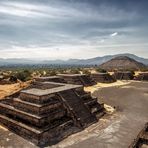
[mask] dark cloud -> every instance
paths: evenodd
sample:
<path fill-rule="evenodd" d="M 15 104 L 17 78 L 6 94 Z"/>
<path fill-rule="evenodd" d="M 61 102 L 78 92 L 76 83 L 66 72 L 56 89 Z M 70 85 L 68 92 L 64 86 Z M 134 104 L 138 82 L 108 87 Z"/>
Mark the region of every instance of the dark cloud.
<path fill-rule="evenodd" d="M 74 50 L 80 55 L 85 51 L 86 55 L 83 54 L 84 58 L 89 56 L 89 55 L 92 50 L 91 56 L 98 54 L 108 54 L 108 49 L 105 49 L 110 47 L 110 53 L 121 52 L 124 44 L 127 44 L 125 52 L 130 52 L 135 53 L 141 49 L 141 56 L 148 56 L 148 54 L 145 54 L 145 50 L 147 50 L 148 30 L 147 32 L 148 18 L 147 20 L 148 10 L 147 8 L 148 4 L 148 0 L 126 0 L 122 1 L 116 0 L 50 0 L 13 0 L 15 1 L 7 0 L 0 0 L 0 41 L 1 45 L 0 50 L 0 56 L 11 57 L 10 54 L 4 53 L 5 50 L 11 50 L 14 52 L 18 52 L 19 49 L 26 54 L 25 47 L 27 51 L 29 47 L 29 49 L 35 51 L 39 49 L 43 49 L 43 54 L 45 50 L 45 55 L 49 50 L 49 56 L 50 54 L 51 48 L 59 51 L 58 54 L 62 53 L 63 55 L 62 57 L 55 55 L 54 57 L 64 58 L 64 51 L 65 53 L 65 57 L 74 58 L 76 54 L 73 54 Z M 116 47 L 120 48 L 118 51 L 113 49 Z M 111 34 L 115 34 L 111 38 Z M 32 53 L 31 57 L 35 57 Z M 136 47 L 137 43 L 139 45 Z M 69 53 L 67 56 L 67 51 Z"/>

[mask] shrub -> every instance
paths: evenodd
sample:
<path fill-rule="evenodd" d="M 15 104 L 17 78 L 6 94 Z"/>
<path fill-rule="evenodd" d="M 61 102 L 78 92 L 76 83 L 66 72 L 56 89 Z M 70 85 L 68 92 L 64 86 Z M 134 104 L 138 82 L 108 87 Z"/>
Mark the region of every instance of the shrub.
<path fill-rule="evenodd" d="M 26 70 L 22 71 L 21 71 L 15 74 L 17 75 L 13 76 L 22 81 L 27 81 L 31 79 L 31 75 L 30 71 Z"/>
<path fill-rule="evenodd" d="M 15 82 L 16 84 L 17 80 L 17 77 L 15 76 L 10 76 L 9 81 L 11 82 Z"/>
<path fill-rule="evenodd" d="M 55 76 L 57 74 L 56 70 L 51 70 L 49 73 L 50 76 Z"/>
<path fill-rule="evenodd" d="M 88 70 L 84 69 L 83 71 L 82 69 L 83 74 L 90 75 L 92 73 Z"/>
<path fill-rule="evenodd" d="M 70 73 L 75 74 L 80 74 L 80 73 L 79 69 L 74 68 L 76 69 L 72 69 L 71 68 Z"/>
<path fill-rule="evenodd" d="M 96 71 L 97 72 L 104 73 L 108 72 L 104 69 L 97 68 Z"/>

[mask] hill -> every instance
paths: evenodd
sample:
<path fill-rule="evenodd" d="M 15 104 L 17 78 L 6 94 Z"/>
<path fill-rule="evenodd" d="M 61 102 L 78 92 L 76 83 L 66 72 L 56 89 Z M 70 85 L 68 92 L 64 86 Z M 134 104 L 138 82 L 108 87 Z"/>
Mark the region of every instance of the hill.
<path fill-rule="evenodd" d="M 47 64 L 51 65 L 49 64 L 65 65 L 99 65 L 112 59 L 113 58 L 121 56 L 126 56 L 133 59 L 137 61 L 146 64 L 144 65 L 148 65 L 148 59 L 136 56 L 137 55 L 131 54 L 126 53 L 124 54 L 108 55 L 100 57 L 91 58 L 89 59 L 77 59 L 61 60 L 52 60 L 32 59 L 4 59 L 0 58 L 0 66 L 14 65 L 18 65 L 19 64 L 24 65 L 28 64 L 29 65 Z"/>
<path fill-rule="evenodd" d="M 99 67 L 103 69 L 110 70 L 116 70 L 114 69 L 121 70 L 128 70 L 126 69 L 131 70 L 129 69 L 134 70 L 140 70 L 146 68 L 146 66 L 144 64 L 137 61 L 133 59 L 126 56 L 118 56 L 120 57 L 116 57 L 100 65 Z"/>
<path fill-rule="evenodd" d="M 108 55 L 100 57 L 91 58 L 89 59 L 72 59 L 67 61 L 67 63 L 71 63 L 77 65 L 101 65 L 101 64 L 106 62 L 112 59 L 113 58 L 121 56 L 126 56 L 133 59 L 137 61 L 146 64 L 144 65 L 148 65 L 148 59 L 140 57 L 137 56 L 133 54 L 126 53 L 124 54 L 109 55 Z"/>

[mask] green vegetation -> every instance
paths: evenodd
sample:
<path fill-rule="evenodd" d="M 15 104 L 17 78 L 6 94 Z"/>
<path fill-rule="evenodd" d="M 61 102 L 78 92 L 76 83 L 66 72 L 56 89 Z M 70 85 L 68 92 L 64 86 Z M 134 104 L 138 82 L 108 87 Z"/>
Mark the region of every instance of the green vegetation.
<path fill-rule="evenodd" d="M 148 67 L 141 69 L 142 72 L 144 72 L 148 71 Z"/>
<path fill-rule="evenodd" d="M 53 69 L 54 70 L 51 70 L 47 71 L 47 76 L 53 76 L 57 74 L 57 71 Z"/>
<path fill-rule="evenodd" d="M 94 69 L 96 70 L 96 72 L 104 73 L 108 72 L 104 69 L 98 68 Z"/>
<path fill-rule="evenodd" d="M 106 73 L 107 71 L 103 69 L 97 67 L 93 68 L 85 67 L 78 67 L 74 66 L 68 67 L 62 67 L 58 66 L 58 67 L 26 67 L 17 67 L 5 69 L 1 68 L 0 73 L 0 79 L 2 80 L 6 80 L 14 83 L 18 81 L 17 80 L 23 81 L 27 81 L 33 79 L 34 77 L 38 77 L 42 76 L 45 77 L 49 76 L 53 76 L 57 74 L 69 73 L 74 74 L 81 74 L 81 73 L 89 75 L 91 74 L 91 70 L 94 70 L 94 68 L 96 72 Z M 126 71 L 131 71 L 134 75 L 134 70 L 132 69 L 126 69 Z M 146 72 L 144 71 L 148 71 L 148 68 L 143 68 L 141 71 Z M 113 71 L 115 71 L 114 69 Z"/>
<path fill-rule="evenodd" d="M 78 68 L 72 68 L 70 71 L 70 73 L 75 74 L 80 74 L 80 69 Z"/>
<path fill-rule="evenodd" d="M 82 72 L 83 74 L 90 75 L 92 73 L 87 69 L 83 69 Z"/>
<path fill-rule="evenodd" d="M 20 71 L 15 74 L 14 77 L 15 77 L 20 80 L 24 82 L 25 81 L 27 81 L 31 79 L 32 77 L 31 76 L 31 72 L 28 70 L 23 70 L 25 71 Z"/>

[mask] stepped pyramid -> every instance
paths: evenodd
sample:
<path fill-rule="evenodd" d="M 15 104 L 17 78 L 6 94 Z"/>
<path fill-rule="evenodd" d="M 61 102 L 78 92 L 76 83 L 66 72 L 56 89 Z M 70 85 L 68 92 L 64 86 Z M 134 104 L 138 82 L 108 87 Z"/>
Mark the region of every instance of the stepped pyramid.
<path fill-rule="evenodd" d="M 91 79 L 89 75 L 81 74 L 58 74 L 58 76 L 62 78 L 67 82 L 65 83 L 72 84 L 80 85 L 87 86 L 91 86 L 96 84 L 96 82 L 95 81 Z"/>
<path fill-rule="evenodd" d="M 61 83 L 65 83 L 64 79 L 60 78 L 62 77 L 56 76 L 50 76 L 46 77 L 39 77 L 35 78 L 35 81 L 44 82 L 54 82 Z"/>
<path fill-rule="evenodd" d="M 92 76 L 90 77 L 94 80 L 96 81 L 94 82 L 106 83 L 110 83 L 115 82 L 115 80 L 110 74 L 106 73 L 94 73 L 90 75 Z"/>
<path fill-rule="evenodd" d="M 66 84 L 62 83 L 48 82 L 37 82 L 25 90 L 22 90 L 17 98 L 11 98 L 5 99 L 0 101 L 0 123 L 6 127 L 10 130 L 32 142 L 39 146 L 44 146 L 53 144 L 61 140 L 71 134 L 79 131 L 98 121 L 99 118 L 104 114 L 104 110 L 103 105 L 98 103 L 96 98 L 92 98 L 90 94 L 83 91 L 83 86 L 79 85 Z"/>
<path fill-rule="evenodd" d="M 129 69 L 134 70 L 139 70 L 147 67 L 144 65 L 144 64 L 137 61 L 133 59 L 126 56 L 119 56 L 117 57 L 116 57 L 100 65 L 99 67 L 106 70 L 112 70 L 110 71 L 117 70 L 131 70 Z"/>

